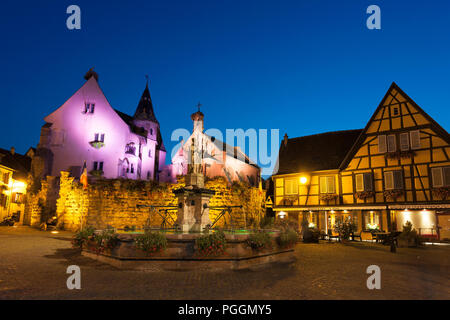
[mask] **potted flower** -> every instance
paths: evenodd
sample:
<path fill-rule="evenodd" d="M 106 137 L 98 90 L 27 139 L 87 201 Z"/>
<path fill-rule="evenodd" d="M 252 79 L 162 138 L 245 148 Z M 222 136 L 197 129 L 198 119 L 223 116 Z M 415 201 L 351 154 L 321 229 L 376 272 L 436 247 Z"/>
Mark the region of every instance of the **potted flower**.
<path fill-rule="evenodd" d="M 165 250 L 167 246 L 168 242 L 166 236 L 161 232 L 156 232 L 146 231 L 144 234 L 140 235 L 135 238 L 135 247 L 143 252 L 148 256 L 152 256 Z"/>
<path fill-rule="evenodd" d="M 384 196 L 388 199 L 394 200 L 394 201 L 399 197 L 404 195 L 404 191 L 402 190 L 388 190 L 384 191 Z"/>
<path fill-rule="evenodd" d="M 226 245 L 226 241 L 225 234 L 221 230 L 216 232 L 196 238 L 195 244 L 199 254 L 203 256 L 217 256 L 225 254 Z"/>

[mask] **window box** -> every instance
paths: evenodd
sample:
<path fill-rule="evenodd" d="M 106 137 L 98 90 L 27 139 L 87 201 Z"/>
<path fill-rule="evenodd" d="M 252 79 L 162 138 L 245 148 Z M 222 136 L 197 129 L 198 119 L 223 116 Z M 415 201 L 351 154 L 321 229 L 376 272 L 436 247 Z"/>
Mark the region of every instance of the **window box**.
<path fill-rule="evenodd" d="M 389 199 L 395 200 L 399 197 L 404 195 L 404 190 L 388 190 L 384 191 L 384 196 Z"/>
<path fill-rule="evenodd" d="M 416 154 L 414 150 L 408 150 L 406 151 L 402 151 L 390 152 L 385 154 L 385 158 L 390 159 L 398 159 L 411 158 L 415 156 Z"/>
<path fill-rule="evenodd" d="M 298 196 L 288 195 L 283 198 L 283 205 L 288 206 L 293 206 L 295 201 L 299 200 L 298 199 Z"/>
<path fill-rule="evenodd" d="M 432 191 L 434 196 L 442 200 L 446 200 L 450 198 L 450 187 L 442 187 L 438 188 L 434 188 Z"/>
<path fill-rule="evenodd" d="M 328 202 L 337 198 L 339 196 L 336 194 L 321 194 L 320 196 L 320 200 L 323 201 Z"/>
<path fill-rule="evenodd" d="M 376 194 L 372 191 L 361 191 L 363 192 L 358 192 L 356 193 L 356 197 L 361 200 L 365 200 L 365 199 L 373 197 Z"/>
<path fill-rule="evenodd" d="M 105 146 L 105 143 L 101 141 L 92 141 L 88 143 L 93 147 L 97 149 L 99 149 Z"/>
<path fill-rule="evenodd" d="M 104 173 L 103 170 L 92 170 L 88 173 L 91 175 L 100 177 L 103 176 Z"/>

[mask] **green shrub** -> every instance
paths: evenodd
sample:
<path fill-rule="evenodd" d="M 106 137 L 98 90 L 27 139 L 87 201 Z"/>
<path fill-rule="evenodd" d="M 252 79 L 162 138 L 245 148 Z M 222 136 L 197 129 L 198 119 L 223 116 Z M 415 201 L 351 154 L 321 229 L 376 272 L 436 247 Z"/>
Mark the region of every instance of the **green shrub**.
<path fill-rule="evenodd" d="M 272 247 L 272 239 L 269 233 L 262 231 L 261 231 L 250 234 L 247 240 L 247 242 L 248 246 L 255 250 L 260 250 L 267 249 Z"/>
<path fill-rule="evenodd" d="M 334 231 L 340 235 L 341 239 L 346 240 L 350 238 L 351 233 L 356 231 L 357 229 L 356 225 L 352 222 L 348 221 L 343 221 L 340 219 L 338 220 L 337 220 L 334 227 Z"/>
<path fill-rule="evenodd" d="M 273 228 L 274 224 L 274 217 L 272 217 L 264 216 L 260 221 L 260 228 L 262 229 L 266 229 Z"/>
<path fill-rule="evenodd" d="M 165 250 L 167 246 L 167 239 L 165 235 L 161 232 L 155 232 L 147 231 L 142 235 L 140 235 L 135 238 L 135 247 L 145 252 L 149 255 Z"/>
<path fill-rule="evenodd" d="M 225 235 L 222 231 L 218 231 L 211 234 L 205 235 L 197 238 L 195 242 L 198 251 L 201 255 L 210 256 L 208 255 L 215 256 L 224 254 L 226 246 L 226 240 Z"/>
<path fill-rule="evenodd" d="M 82 229 L 76 233 L 73 237 L 72 242 L 72 246 L 75 248 L 82 248 L 84 244 L 85 246 L 89 240 L 93 235 L 95 230 L 93 227 L 88 226 Z"/>
<path fill-rule="evenodd" d="M 402 233 L 398 236 L 398 240 L 401 242 L 406 242 L 406 246 L 416 246 L 420 245 L 421 241 L 420 237 L 417 232 L 413 227 L 411 222 L 407 221 L 403 227 Z"/>
<path fill-rule="evenodd" d="M 284 248 L 293 246 L 298 240 L 298 234 L 295 230 L 291 229 L 286 229 L 281 232 L 279 237 L 277 239 L 279 246 Z"/>

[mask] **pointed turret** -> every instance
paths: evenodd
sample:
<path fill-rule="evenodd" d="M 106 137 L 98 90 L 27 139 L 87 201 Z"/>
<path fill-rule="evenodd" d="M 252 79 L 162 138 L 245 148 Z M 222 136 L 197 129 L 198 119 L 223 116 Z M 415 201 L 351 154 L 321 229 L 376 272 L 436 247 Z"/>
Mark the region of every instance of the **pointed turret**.
<path fill-rule="evenodd" d="M 134 119 L 142 120 L 146 120 L 158 123 L 154 113 L 152 102 L 148 85 L 147 81 L 146 87 L 143 93 L 135 113 L 134 115 Z"/>

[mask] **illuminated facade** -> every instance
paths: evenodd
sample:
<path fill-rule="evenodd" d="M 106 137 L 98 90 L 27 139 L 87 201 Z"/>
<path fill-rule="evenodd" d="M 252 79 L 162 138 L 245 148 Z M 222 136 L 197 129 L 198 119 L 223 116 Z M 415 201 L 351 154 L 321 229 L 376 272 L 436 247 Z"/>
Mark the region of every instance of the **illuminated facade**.
<path fill-rule="evenodd" d="M 441 126 L 426 113 L 394 83 L 390 88 L 364 129 L 325 133 L 311 136 L 290 139 L 286 136 L 280 148 L 279 159 L 279 172 L 272 177 L 274 184 L 274 210 L 293 219 L 307 218 L 311 226 L 315 226 L 324 231 L 332 230 L 336 219 L 350 219 L 357 225 L 359 231 L 374 229 L 387 231 L 393 228 L 400 230 L 406 221 L 410 221 L 420 234 L 429 238 L 450 239 L 450 136 Z"/>
<path fill-rule="evenodd" d="M 112 108 L 98 84 L 98 76 L 94 71 L 90 71 L 85 75 L 86 83 L 60 107 L 44 119 L 46 123 L 42 126 L 40 140 L 33 162 L 32 175 L 42 177 L 47 175 L 58 176 L 62 170 L 69 171 L 73 177 L 79 177 L 85 164 L 89 174 L 93 176 L 102 176 L 106 178 L 116 178 L 158 180 L 160 171 L 164 168 L 166 153 L 162 139 L 159 124 L 155 116 L 148 86 L 146 87 L 133 117 Z"/>
<path fill-rule="evenodd" d="M 22 155 L 15 152 L 14 148 L 7 150 L 0 148 L 0 221 L 2 221 L 6 218 L 15 215 L 19 223 L 23 223 L 26 189 L 27 191 L 27 178 L 30 168 L 32 159 L 27 155 Z"/>
<path fill-rule="evenodd" d="M 245 182 L 252 186 L 259 186 L 260 180 L 260 168 L 253 162 L 249 158 L 239 147 L 233 147 L 214 137 L 208 135 L 204 133 L 204 114 L 199 111 L 190 116 L 194 124 L 192 134 L 187 140 L 183 142 L 172 158 L 172 164 L 166 167 L 161 176 L 161 181 L 176 182 L 177 176 L 186 175 L 188 170 L 188 162 L 190 158 L 190 152 L 193 142 L 196 146 L 197 150 L 202 150 L 198 162 L 201 163 L 202 173 L 207 177 L 211 178 L 219 176 L 225 177 L 230 185 L 233 182 Z"/>

